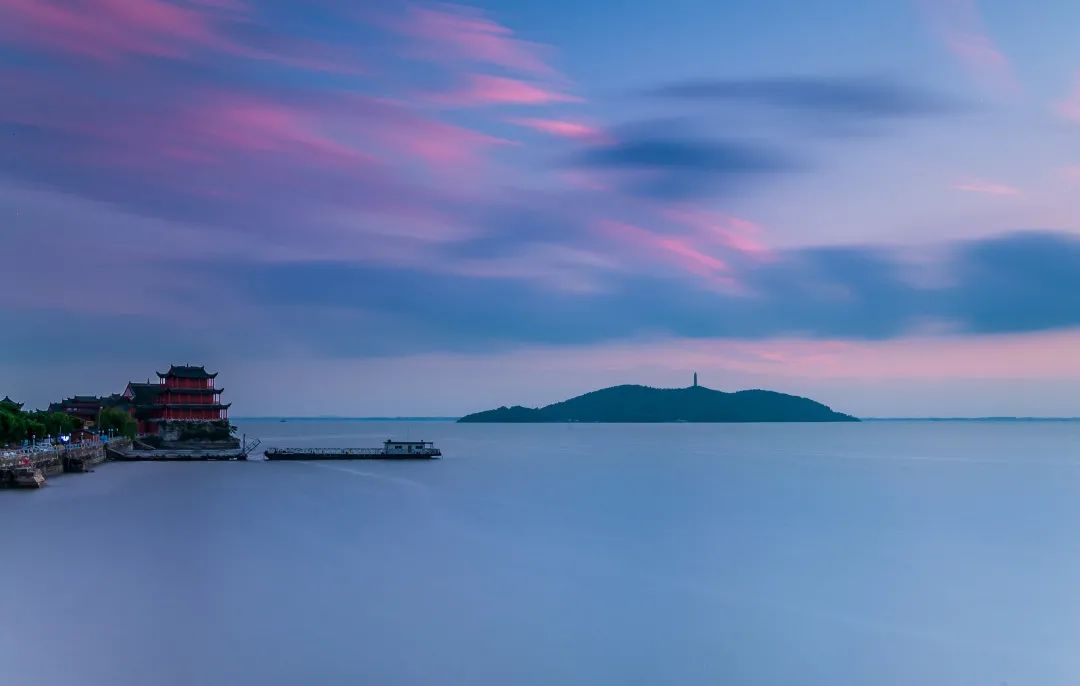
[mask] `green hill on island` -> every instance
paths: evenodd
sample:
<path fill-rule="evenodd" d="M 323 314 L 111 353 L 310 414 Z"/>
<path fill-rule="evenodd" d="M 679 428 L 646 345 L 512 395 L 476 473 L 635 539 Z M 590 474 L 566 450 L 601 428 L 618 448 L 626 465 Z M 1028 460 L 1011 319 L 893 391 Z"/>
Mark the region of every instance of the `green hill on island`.
<path fill-rule="evenodd" d="M 604 422 L 609 423 L 698 422 L 851 422 L 860 420 L 852 416 L 836 412 L 825 405 L 806 398 L 765 390 L 749 390 L 727 393 L 696 385 L 684 388 L 665 389 L 634 385 L 621 385 L 595 391 L 564 401 L 540 408 L 506 407 L 471 414 L 461 418 L 459 422 L 476 423 Z"/>

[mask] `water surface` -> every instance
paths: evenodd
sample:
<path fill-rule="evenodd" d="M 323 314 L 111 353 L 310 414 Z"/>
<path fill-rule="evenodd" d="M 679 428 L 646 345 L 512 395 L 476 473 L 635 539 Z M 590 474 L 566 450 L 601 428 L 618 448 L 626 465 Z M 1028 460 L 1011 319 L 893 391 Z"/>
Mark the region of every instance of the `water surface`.
<path fill-rule="evenodd" d="M 42 492 L 0 492 L 4 544 L 0 551 L 0 661 L 4 684 L 58 686 L 377 684 L 391 685 L 716 684 L 791 686 L 946 684 L 1073 685 L 1080 674 L 1080 424 L 916 422 L 810 425 L 459 425 L 448 423 L 290 422 L 240 422 L 243 431 L 279 446 L 368 447 L 390 437 L 435 440 L 447 456 L 436 462 L 107 464 L 92 474 L 55 477 Z"/>

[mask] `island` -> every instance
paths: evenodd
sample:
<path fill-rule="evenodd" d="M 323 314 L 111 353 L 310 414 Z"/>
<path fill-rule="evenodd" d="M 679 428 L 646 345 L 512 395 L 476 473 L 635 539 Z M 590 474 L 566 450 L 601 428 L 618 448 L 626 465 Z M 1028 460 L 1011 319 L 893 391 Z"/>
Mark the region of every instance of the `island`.
<path fill-rule="evenodd" d="M 856 417 L 834 411 L 827 406 L 810 399 L 766 390 L 746 390 L 735 392 L 723 392 L 697 385 L 695 377 L 695 385 L 683 388 L 656 388 L 638 385 L 620 385 L 591 392 L 540 408 L 530 408 L 519 406 L 505 407 L 470 414 L 457 420 L 462 423 L 531 423 L 582 422 L 613 423 L 709 422 L 714 423 L 759 422 L 858 422 Z"/>

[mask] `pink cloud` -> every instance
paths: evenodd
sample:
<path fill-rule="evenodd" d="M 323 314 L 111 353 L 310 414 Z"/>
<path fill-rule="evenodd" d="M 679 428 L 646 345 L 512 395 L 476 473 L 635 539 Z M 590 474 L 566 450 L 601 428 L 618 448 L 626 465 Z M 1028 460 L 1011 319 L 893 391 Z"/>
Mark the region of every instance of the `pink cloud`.
<path fill-rule="evenodd" d="M 773 251 L 762 242 L 761 235 L 763 231 L 760 226 L 746 219 L 714 212 L 680 206 L 667 208 L 662 212 L 665 217 L 695 230 L 697 236 L 708 242 L 722 245 L 730 249 L 757 259 L 763 260 L 772 259 Z"/>
<path fill-rule="evenodd" d="M 481 10 L 454 4 L 440 4 L 425 6 L 410 5 L 404 18 L 384 22 L 391 30 L 420 42 L 420 55 L 442 62 L 450 58 L 492 65 L 537 76 L 551 77 L 557 75 L 556 71 L 546 63 L 543 54 L 547 50 L 542 46 L 516 38 L 511 29 L 489 18 Z"/>
<path fill-rule="evenodd" d="M 678 266 L 685 271 L 704 278 L 711 284 L 728 288 L 736 285 L 735 279 L 728 274 L 729 268 L 726 262 L 695 247 L 687 238 L 657 233 L 630 223 L 620 221 L 603 219 L 593 224 L 596 231 L 619 244 L 631 246 L 650 259 L 658 257 Z"/>
<path fill-rule="evenodd" d="M 222 97 L 197 110 L 188 122 L 193 133 L 233 149 L 251 152 L 290 153 L 295 160 L 304 158 L 348 164 L 371 162 L 370 156 L 353 147 L 344 144 L 321 132 L 315 117 L 310 113 L 280 104 L 258 99 Z"/>
<path fill-rule="evenodd" d="M 987 30 L 976 0 L 916 0 L 918 5 L 932 32 L 940 38 L 947 49 L 969 70 L 980 80 L 1001 93 L 1012 93 L 1020 89 L 1011 62 L 1004 52 L 999 48 Z"/>
<path fill-rule="evenodd" d="M 575 121 L 555 119 L 529 118 L 519 118 L 509 120 L 515 124 L 557 137 L 573 139 L 590 140 L 599 142 L 608 140 L 607 134 L 598 127 Z"/>
<path fill-rule="evenodd" d="M 436 97 L 437 101 L 451 105 L 462 106 L 511 105 L 541 105 L 564 102 L 581 102 L 581 98 L 549 89 L 543 86 L 511 78 L 486 75 L 469 75 L 465 88 Z"/>
<path fill-rule="evenodd" d="M 405 130 L 394 127 L 387 134 L 395 139 L 402 149 L 434 166 L 451 171 L 477 164 L 480 159 L 480 151 L 492 145 L 504 145 L 508 142 L 444 123 L 428 120 L 419 129 Z"/>
<path fill-rule="evenodd" d="M 385 99 L 358 97 L 347 100 L 345 118 L 357 117 L 361 122 L 348 124 L 359 135 L 363 135 L 384 149 L 389 157 L 399 158 L 403 155 L 421 160 L 433 170 L 448 172 L 457 172 L 482 162 L 484 153 L 493 147 L 511 145 L 509 141 L 426 116 L 396 101 Z"/>
<path fill-rule="evenodd" d="M 1080 363 L 1073 362 L 1068 353 L 1071 345 L 1075 347 L 1080 331 L 988 336 L 915 336 L 889 341 L 866 341 L 780 339 L 761 343 L 732 341 L 713 343 L 714 350 L 725 352 L 726 361 L 752 373 L 778 372 L 795 377 L 831 378 L 894 379 L 994 378 L 1007 379 L 1020 377 L 1057 378 L 1080 373 Z M 706 354 L 706 346 L 699 343 L 699 352 Z M 703 359 L 698 367 L 706 366 Z"/>
<path fill-rule="evenodd" d="M 1001 196 L 1014 197 L 1022 195 L 1022 192 L 1017 188 L 1006 184 L 990 181 L 976 179 L 965 182 L 955 184 L 951 187 L 956 190 L 990 195 Z"/>
<path fill-rule="evenodd" d="M 75 0 L 71 2 L 58 2 L 54 0 L 0 0 L 0 18 L 7 29 L 1 29 L 12 41 L 97 59 L 115 59 L 128 55 L 163 57 L 181 57 L 189 54 L 192 47 L 221 44 L 224 40 L 207 15 L 197 10 L 155 0 Z"/>
<path fill-rule="evenodd" d="M 375 159 L 360 147 L 335 135 L 333 122 L 322 116 L 318 108 L 299 106 L 252 95 L 209 90 L 193 93 L 188 104 L 154 112 L 109 108 L 91 120 L 59 116 L 39 123 L 83 136 L 87 145 L 104 144 L 110 154 L 99 160 L 165 170 L 178 163 L 209 167 L 225 165 L 239 157 L 261 157 L 264 170 L 269 170 L 272 157 L 290 166 L 331 168 L 369 166 L 375 163 Z"/>
<path fill-rule="evenodd" d="M 591 170 L 577 170 L 570 169 L 557 172 L 558 178 L 570 188 L 588 191 L 603 191 L 605 192 L 614 190 L 614 185 L 601 175 Z"/>
<path fill-rule="evenodd" d="M 303 153 L 323 162 L 374 163 L 377 157 L 386 165 L 399 164 L 406 160 L 420 161 L 432 172 L 444 173 L 458 172 L 481 163 L 485 152 L 494 146 L 509 145 L 507 141 L 427 116 L 394 101 L 357 96 L 331 97 L 304 103 L 284 103 L 248 96 L 240 97 L 220 95 L 207 98 L 208 105 L 191 113 L 187 120 L 197 123 L 196 131 L 216 137 L 228 148 L 258 152 L 283 152 Z"/>
<path fill-rule="evenodd" d="M 69 2 L 54 0 L 0 0 L 0 35 L 20 45 L 104 61 L 115 61 L 130 57 L 189 59 L 201 51 L 213 51 L 251 60 L 268 61 L 303 69 L 356 74 L 364 71 L 349 54 L 328 50 L 325 46 L 297 41 L 277 39 L 262 47 L 243 42 L 230 36 L 226 29 L 231 24 L 250 24 L 253 18 L 253 8 L 238 0 L 191 0 L 183 5 L 159 0 L 73 0 Z M 248 39 L 258 39 L 257 32 Z"/>
<path fill-rule="evenodd" d="M 602 280 L 597 277 L 597 272 L 614 270 L 617 266 L 612 258 L 588 250 L 555 244 L 530 244 L 522 246 L 508 255 L 482 258 L 452 260 L 438 268 L 447 272 L 477 278 L 503 279 L 532 281 L 558 291 L 578 293 L 595 293 L 604 291 Z"/>
<path fill-rule="evenodd" d="M 244 0 L 186 0 L 190 4 L 230 12 L 250 12 L 252 8 L 250 4 Z"/>
<path fill-rule="evenodd" d="M 1080 378 L 1080 357 L 1069 353 L 1080 344 L 1080 331 L 988 336 L 915 336 L 883 341 L 824 339 L 776 338 L 765 341 L 672 338 L 653 341 L 523 350 L 511 355 L 530 360 L 523 367 L 564 365 L 580 369 L 616 371 L 616 377 L 625 380 L 627 371 L 635 375 L 656 374 L 657 385 L 674 385 L 671 378 L 689 383 L 689 370 L 699 370 L 703 385 L 728 390 L 779 380 L 819 379 L 852 380 L 864 385 L 869 380 L 909 380 L 921 383 L 946 379 L 998 380 Z M 504 369 L 507 364 L 502 360 L 491 364 Z M 731 381 L 735 374 L 747 375 L 740 381 Z M 782 385 L 777 389 L 794 391 Z"/>
<path fill-rule="evenodd" d="M 330 94 L 293 101 L 277 99 L 255 93 L 229 92 L 214 87 L 192 91 L 179 103 L 162 103 L 149 109 L 103 99 L 95 88 L 67 89 L 60 94 L 30 75 L 0 70 L 0 89 L 20 95 L 0 112 L 0 121 L 31 125 L 78 136 L 93 152 L 86 151 L 101 164 L 137 168 L 166 168 L 171 162 L 193 166 L 221 165 L 237 155 L 262 155 L 275 155 L 292 165 L 306 167 L 371 166 L 376 163 L 400 167 L 403 163 L 419 162 L 425 171 L 446 175 L 481 166 L 488 151 L 511 142 L 432 117 L 398 101 L 360 96 Z M 80 145 L 71 145 L 69 151 L 76 152 Z"/>
<path fill-rule="evenodd" d="M 1072 92 L 1065 100 L 1059 103 L 1056 108 L 1058 113 L 1063 117 L 1072 121 L 1080 123 L 1080 78 L 1077 79 Z"/>
<path fill-rule="evenodd" d="M 348 52 L 343 50 L 308 41 L 289 40 L 278 42 L 267 47 L 262 47 L 222 42 L 217 46 L 221 51 L 242 59 L 270 62 L 287 67 L 304 70 L 346 75 L 369 75 L 369 69 Z"/>

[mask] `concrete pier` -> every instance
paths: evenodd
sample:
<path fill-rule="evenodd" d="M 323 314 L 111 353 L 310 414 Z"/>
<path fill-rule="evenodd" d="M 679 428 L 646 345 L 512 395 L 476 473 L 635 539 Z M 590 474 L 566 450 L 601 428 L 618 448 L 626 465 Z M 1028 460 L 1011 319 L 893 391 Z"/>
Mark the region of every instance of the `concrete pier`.
<path fill-rule="evenodd" d="M 55 446 L 46 450 L 38 449 L 20 449 L 0 452 L 0 488 L 17 486 L 17 474 L 38 470 L 46 478 L 64 473 L 76 473 L 89 471 L 92 467 L 100 464 L 106 460 L 105 444 L 95 440 L 66 446 Z M 125 447 L 131 445 L 127 440 L 115 441 Z"/>

